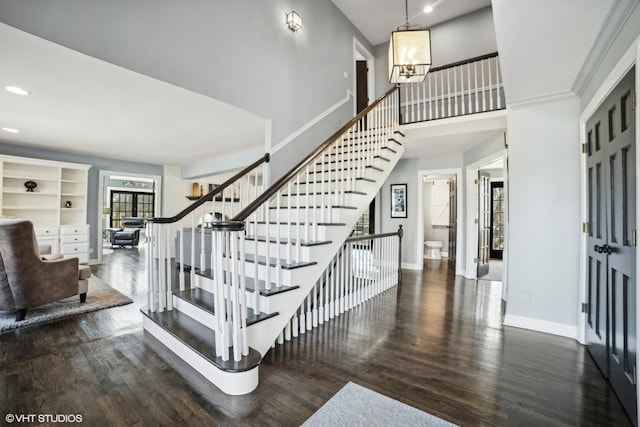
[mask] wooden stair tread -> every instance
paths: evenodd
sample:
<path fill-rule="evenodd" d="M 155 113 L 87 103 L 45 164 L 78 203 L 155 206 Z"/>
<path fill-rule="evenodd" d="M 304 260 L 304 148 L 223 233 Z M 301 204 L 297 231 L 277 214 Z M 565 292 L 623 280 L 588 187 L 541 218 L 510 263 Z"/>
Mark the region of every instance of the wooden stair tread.
<path fill-rule="evenodd" d="M 286 194 L 282 194 L 280 195 L 284 197 L 289 196 L 304 196 L 311 195 L 309 196 L 322 195 L 335 195 L 337 191 L 327 191 L 323 192 L 319 191 L 314 193 L 315 192 L 306 193 L 306 192 Z M 342 193 L 347 194 L 366 195 L 367 193 L 365 192 L 353 190 L 346 190 Z"/>
<path fill-rule="evenodd" d="M 346 170 L 355 170 L 358 168 L 350 167 L 346 167 L 348 168 L 332 169 L 324 171 L 312 171 L 312 170 L 307 173 L 311 174 L 324 173 L 329 173 L 340 172 Z M 383 169 L 373 165 L 367 165 L 366 164 L 365 169 L 371 169 L 381 172 L 385 171 Z M 315 165 L 320 165 L 323 163 L 318 163 Z"/>
<path fill-rule="evenodd" d="M 291 206 L 291 207 L 284 205 L 285 206 L 281 205 L 282 206 L 270 206 L 269 209 L 311 209 L 315 208 L 317 209 L 321 209 L 324 207 L 322 206 Z M 332 205 L 329 207 L 339 209 L 349 209 L 354 210 L 358 208 L 354 206 L 338 205 Z"/>
<path fill-rule="evenodd" d="M 307 241 L 300 239 L 300 245 L 306 247 L 318 246 L 333 243 L 329 240 L 317 241 Z M 276 243 L 285 244 L 289 243 L 288 238 L 282 238 L 278 240 L 274 237 L 270 237 L 269 240 L 270 243 Z M 257 236 L 258 242 L 266 242 L 266 236 Z M 255 236 L 246 236 L 244 241 L 255 241 Z M 293 238 L 291 240 L 291 244 L 297 244 L 297 239 Z"/>
<path fill-rule="evenodd" d="M 162 312 L 151 312 L 142 307 L 141 312 L 156 324 L 182 342 L 218 368 L 226 372 L 242 372 L 250 370 L 258 366 L 261 360 L 261 356 L 258 351 L 249 347 L 249 354 L 238 361 L 233 360 L 233 348 L 230 348 L 230 357 L 228 361 L 223 361 L 222 358 L 216 357 L 216 351 L 214 343 L 215 331 L 209 328 L 177 310 L 166 311 Z"/>
<path fill-rule="evenodd" d="M 323 162 L 316 162 L 316 165 L 329 164 L 334 164 L 338 162 L 342 163 L 346 163 L 352 161 L 356 161 L 365 160 L 365 158 L 359 157 L 361 158 L 352 159 L 343 161 L 331 160 Z M 383 156 L 378 155 L 374 155 L 373 158 L 375 159 L 379 159 L 388 162 L 391 160 Z M 331 155 L 335 155 L 335 153 L 333 154 L 329 154 Z"/>
<path fill-rule="evenodd" d="M 289 223 L 285 221 L 280 221 L 279 223 L 275 221 L 269 221 L 270 226 L 271 225 L 293 225 L 291 226 L 299 225 L 303 226 L 307 224 L 305 222 L 301 222 L 299 223 L 294 221 L 294 222 Z M 340 223 L 324 222 L 320 222 L 316 224 L 319 226 L 344 226 L 347 224 L 345 223 Z M 264 225 L 267 223 L 264 221 L 258 221 L 257 224 L 260 225 Z M 255 222 L 251 222 L 252 225 Z"/>
<path fill-rule="evenodd" d="M 280 259 L 280 265 L 282 269 L 289 270 L 300 268 L 317 264 L 318 263 L 314 261 L 304 262 L 296 262 L 288 264 L 285 259 Z M 277 258 L 270 257 L 268 261 L 265 256 L 258 256 L 257 259 L 257 263 L 261 265 L 267 265 L 267 260 L 269 266 L 274 267 L 277 265 Z M 256 260 L 252 254 L 246 254 L 245 257 L 245 261 L 251 263 L 255 263 Z"/>
<path fill-rule="evenodd" d="M 300 288 L 298 285 L 276 287 L 278 286 L 274 283 L 271 283 L 270 289 L 267 289 L 266 282 L 263 280 L 258 280 L 258 288 L 261 296 L 269 296 L 278 294 Z M 250 292 L 255 292 L 256 287 L 255 283 L 255 279 L 251 277 L 245 277 L 245 282 L 246 290 Z M 209 279 L 214 280 L 213 271 L 209 269 L 202 271 L 196 269 L 196 274 L 205 277 Z"/>
<path fill-rule="evenodd" d="M 215 314 L 215 298 L 214 294 L 203 289 L 197 288 L 193 288 L 182 291 L 173 292 L 175 296 L 199 308 L 212 314 Z M 275 316 L 279 314 L 278 312 L 270 313 L 265 313 L 261 312 L 256 314 L 252 308 L 248 307 L 247 310 L 247 326 Z"/>

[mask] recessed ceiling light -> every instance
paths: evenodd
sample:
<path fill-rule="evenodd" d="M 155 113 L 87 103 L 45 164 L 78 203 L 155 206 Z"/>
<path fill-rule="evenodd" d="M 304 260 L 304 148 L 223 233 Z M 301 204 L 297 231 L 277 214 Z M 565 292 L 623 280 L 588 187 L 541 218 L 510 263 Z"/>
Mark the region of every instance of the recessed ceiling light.
<path fill-rule="evenodd" d="M 5 89 L 10 92 L 15 94 L 20 95 L 26 96 L 30 94 L 30 92 L 20 87 L 14 86 L 5 86 Z"/>
<path fill-rule="evenodd" d="M 6 132 L 13 133 L 19 133 L 19 130 L 14 128 L 4 127 L 2 127 L 2 130 Z"/>
<path fill-rule="evenodd" d="M 428 5 L 423 9 L 424 13 L 428 13 L 427 14 L 432 12 L 433 10 L 433 6 L 429 5 Z"/>

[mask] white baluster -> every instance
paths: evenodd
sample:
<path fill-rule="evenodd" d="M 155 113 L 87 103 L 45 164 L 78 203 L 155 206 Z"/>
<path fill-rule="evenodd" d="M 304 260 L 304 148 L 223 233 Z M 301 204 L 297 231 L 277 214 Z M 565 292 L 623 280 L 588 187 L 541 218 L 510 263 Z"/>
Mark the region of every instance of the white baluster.
<path fill-rule="evenodd" d="M 473 112 L 472 107 L 472 99 L 471 72 L 471 65 L 469 62 L 467 65 L 467 75 L 468 85 L 467 89 L 468 103 L 468 114 L 470 114 Z"/>
<path fill-rule="evenodd" d="M 453 71 L 454 83 L 454 115 L 458 117 L 458 95 L 457 82 L 457 78 L 456 67 L 454 67 L 452 71 Z"/>
<path fill-rule="evenodd" d="M 477 63 L 477 61 L 473 63 L 474 67 L 474 74 L 475 94 L 475 111 L 473 112 L 479 112 L 479 102 L 478 89 L 479 91 L 478 84 Z"/>
<path fill-rule="evenodd" d="M 497 97 L 497 109 L 502 109 L 501 89 L 502 85 L 503 87 L 500 75 L 500 66 L 499 59 L 496 55 L 495 59 L 496 67 L 496 77 L 497 83 L 496 87 Z"/>
<path fill-rule="evenodd" d="M 485 82 L 485 67 L 484 65 L 485 61 L 480 61 L 481 72 L 482 90 L 482 112 L 487 111 L 486 99 Z"/>
<path fill-rule="evenodd" d="M 451 95 L 450 72 L 450 68 L 446 68 L 447 84 L 447 117 L 451 117 Z"/>

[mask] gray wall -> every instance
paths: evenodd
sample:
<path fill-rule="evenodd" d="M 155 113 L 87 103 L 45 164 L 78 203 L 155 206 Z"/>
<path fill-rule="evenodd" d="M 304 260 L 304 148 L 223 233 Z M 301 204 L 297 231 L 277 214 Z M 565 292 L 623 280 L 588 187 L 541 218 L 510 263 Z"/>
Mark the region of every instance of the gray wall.
<path fill-rule="evenodd" d="M 463 269 L 466 264 L 467 203 L 466 166 L 490 155 L 502 152 L 504 146 L 502 133 L 480 143 L 476 146 L 463 153 L 400 160 L 380 190 L 380 204 L 381 232 L 391 232 L 396 230 L 401 223 L 405 231 L 402 246 L 402 262 L 408 265 L 417 266 L 422 265 L 422 260 L 419 260 L 416 251 L 418 240 L 423 241 L 422 236 L 418 236 L 418 222 L 422 222 L 423 218 L 418 218 L 418 192 L 423 190 L 422 182 L 418 182 L 418 171 L 427 170 L 450 169 L 458 168 L 463 170 L 458 184 L 457 193 L 462 215 L 457 221 L 461 223 L 462 243 L 457 249 L 457 256 Z M 390 184 L 407 183 L 408 201 L 408 214 L 406 219 L 390 218 Z"/>
<path fill-rule="evenodd" d="M 451 155 L 406 159 L 400 160 L 380 190 L 380 207 L 381 229 L 383 233 L 396 231 L 399 225 L 403 225 L 404 237 L 402 241 L 402 263 L 420 267 L 423 261 L 418 259 L 416 251 L 418 241 L 423 242 L 423 236 L 418 235 L 418 223 L 424 220 L 418 216 L 418 192 L 423 192 L 423 185 L 418 180 L 418 170 L 428 170 L 458 168 L 463 167 L 463 154 L 452 154 Z M 407 183 L 407 218 L 390 218 L 390 185 Z M 463 181 L 458 187 L 459 195 L 466 191 Z M 458 256 L 464 256 L 464 248 L 458 248 Z"/>
<path fill-rule="evenodd" d="M 509 142 L 509 233 L 506 248 L 508 255 L 507 272 L 509 291 L 505 320 L 505 324 L 517 324 L 525 319 L 549 322 L 558 334 L 563 327 L 568 335 L 574 334 L 577 323 L 579 293 L 580 191 L 580 158 L 578 124 L 579 107 L 577 96 L 569 96 L 559 99 L 542 101 L 511 109 L 508 122 Z"/>
<path fill-rule="evenodd" d="M 97 219 L 102 206 L 99 200 L 99 170 L 105 170 L 163 176 L 163 166 L 136 162 L 132 162 L 74 154 L 70 154 L 56 151 L 16 145 L 0 141 L 0 154 L 68 162 L 87 164 L 92 166 L 88 172 L 87 218 L 87 222 L 90 226 L 90 245 L 91 251 L 90 258 L 95 259 L 97 252 L 97 245 L 102 243 L 97 237 Z"/>
<path fill-rule="evenodd" d="M 62 45 L 112 63 L 240 107 L 263 117 L 272 119 L 272 142 L 274 146 L 340 100 L 353 88 L 353 37 L 357 36 L 367 49 L 374 50 L 332 2 L 312 0 L 263 0 L 241 1 L 205 0 L 61 0 L 44 2 L 5 0 L 0 3 L 0 21 Z M 318 125 L 317 135 L 328 135 L 335 130 L 335 122 L 344 123 L 352 116 L 352 109 L 344 108 L 340 110 L 341 117 Z M 303 28 L 295 34 L 285 27 L 285 13 L 295 9 L 303 18 Z M 317 145 L 322 141 L 303 138 L 288 145 Z M 281 165 L 275 158 L 272 177 L 282 174 Z M 288 148 L 279 152 L 275 157 L 287 156 Z M 233 141 L 216 141 L 227 145 Z M 263 148 L 264 140 L 256 144 Z M 311 151 L 306 147 L 299 151 Z"/>
<path fill-rule="evenodd" d="M 430 27 L 433 67 L 437 67 L 498 51 L 493 20 L 493 14 L 490 6 L 446 22 Z M 390 87 L 388 81 L 388 42 L 376 46 L 374 52 L 376 59 L 376 91 L 378 95 L 382 94 Z"/>

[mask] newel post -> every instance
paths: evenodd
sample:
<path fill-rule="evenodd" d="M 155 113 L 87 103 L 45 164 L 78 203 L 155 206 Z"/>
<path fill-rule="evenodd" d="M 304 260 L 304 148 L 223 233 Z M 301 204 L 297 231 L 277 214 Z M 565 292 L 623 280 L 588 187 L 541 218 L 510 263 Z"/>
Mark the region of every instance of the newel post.
<path fill-rule="evenodd" d="M 397 232 L 399 238 L 398 243 L 399 241 L 398 250 L 398 284 L 402 284 L 402 272 L 401 268 L 402 262 L 402 246 L 403 230 L 402 225 L 399 225 L 399 228 Z"/>

